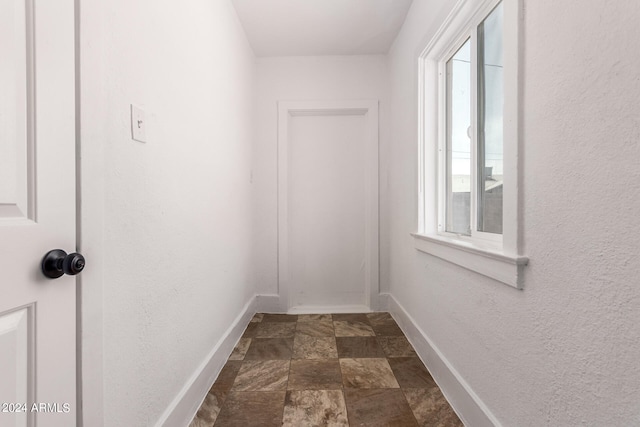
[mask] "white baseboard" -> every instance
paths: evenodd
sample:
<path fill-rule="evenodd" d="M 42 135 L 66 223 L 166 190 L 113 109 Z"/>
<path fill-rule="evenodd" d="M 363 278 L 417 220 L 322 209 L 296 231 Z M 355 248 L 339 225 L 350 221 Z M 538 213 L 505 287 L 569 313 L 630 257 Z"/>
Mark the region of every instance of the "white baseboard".
<path fill-rule="evenodd" d="M 301 305 L 288 308 L 286 302 L 283 302 L 280 296 L 276 294 L 264 294 L 260 295 L 256 295 L 256 311 L 262 313 L 276 313 L 299 314 L 314 314 L 337 313 L 364 313 L 371 312 L 372 308 L 362 305 Z"/>
<path fill-rule="evenodd" d="M 288 308 L 279 295 L 275 294 L 265 294 L 261 295 L 256 295 L 256 311 L 262 313 L 277 313 L 300 314 L 314 314 L 337 313 L 363 313 L 372 312 L 371 308 L 364 305 L 301 305 Z"/>
<path fill-rule="evenodd" d="M 500 423 L 451 364 L 430 339 L 417 325 L 413 319 L 391 294 L 384 294 L 388 305 L 387 309 L 395 319 L 415 349 L 418 355 L 425 365 L 449 402 L 464 424 L 468 426 L 479 427 L 501 427 Z"/>
<path fill-rule="evenodd" d="M 338 306 L 310 305 L 301 305 L 299 306 L 292 307 L 286 312 L 289 314 L 318 314 L 341 313 L 367 313 L 372 311 L 369 307 L 362 305 L 342 305 Z"/>
<path fill-rule="evenodd" d="M 156 427 L 164 426 L 171 427 L 189 425 L 205 398 L 211 386 L 221 371 L 233 349 L 241 337 L 246 327 L 256 311 L 256 298 L 251 298 L 222 337 L 207 356 L 201 364 L 187 381 L 184 386 L 156 423 Z"/>

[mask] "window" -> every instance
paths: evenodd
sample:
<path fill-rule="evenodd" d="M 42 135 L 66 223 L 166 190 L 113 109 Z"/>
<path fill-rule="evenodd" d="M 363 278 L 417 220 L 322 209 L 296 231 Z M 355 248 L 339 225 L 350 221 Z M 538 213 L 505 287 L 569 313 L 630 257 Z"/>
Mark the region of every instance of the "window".
<path fill-rule="evenodd" d="M 445 195 L 440 207 L 442 211 L 439 226 L 440 231 L 473 237 L 497 240 L 502 233 L 503 163 L 503 59 L 502 36 L 503 9 L 501 1 L 482 22 L 473 27 L 461 46 L 455 46 L 456 51 L 441 64 L 445 77 L 440 89 L 445 92 L 445 108 L 443 113 L 446 124 L 442 164 L 440 168 L 443 172 L 440 183 Z"/>
<path fill-rule="evenodd" d="M 518 288 L 522 288 L 522 271 L 528 260 L 519 254 L 518 163 L 518 77 L 520 0 L 460 0 L 420 57 L 420 151 L 420 218 L 416 241 L 416 248 L 483 274 Z"/>

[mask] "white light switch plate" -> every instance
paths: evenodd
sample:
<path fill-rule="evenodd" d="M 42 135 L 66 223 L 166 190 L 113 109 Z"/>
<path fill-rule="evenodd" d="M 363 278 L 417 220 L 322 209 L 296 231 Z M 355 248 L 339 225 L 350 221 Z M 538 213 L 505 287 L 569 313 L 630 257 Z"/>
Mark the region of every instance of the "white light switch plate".
<path fill-rule="evenodd" d="M 145 112 L 141 107 L 131 104 L 131 119 L 132 139 L 141 142 L 147 142 L 146 137 L 146 123 Z"/>

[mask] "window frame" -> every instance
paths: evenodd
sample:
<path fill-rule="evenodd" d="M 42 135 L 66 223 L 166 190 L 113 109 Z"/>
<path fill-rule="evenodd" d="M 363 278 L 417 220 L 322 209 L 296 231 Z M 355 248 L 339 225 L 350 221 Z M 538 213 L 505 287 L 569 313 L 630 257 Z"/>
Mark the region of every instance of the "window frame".
<path fill-rule="evenodd" d="M 478 208 L 479 192 L 478 171 L 479 161 L 478 156 L 479 138 L 478 131 L 479 127 L 478 118 L 478 43 L 477 28 L 493 11 L 501 1 L 495 0 L 487 3 L 492 5 L 485 14 L 479 12 L 479 20 L 473 20 L 463 33 L 453 42 L 448 44 L 441 58 L 438 62 L 438 95 L 440 102 L 438 114 L 438 126 L 443 129 L 442 136 L 438 138 L 438 184 L 439 188 L 438 207 L 438 234 L 471 242 L 479 239 L 485 246 L 499 250 L 502 245 L 503 234 L 491 233 L 478 230 Z M 471 60 L 470 86 L 471 100 L 470 108 L 471 122 L 470 201 L 470 235 L 465 235 L 453 232 L 446 231 L 449 190 L 447 166 L 449 162 L 448 155 L 448 140 L 447 133 L 449 116 L 448 103 L 449 90 L 447 64 L 468 40 L 470 44 Z"/>
<path fill-rule="evenodd" d="M 523 270 L 528 261 L 527 257 L 521 255 L 521 215 L 519 190 L 520 170 L 518 151 L 520 140 L 519 119 L 521 112 L 519 101 L 521 89 L 519 74 L 522 9 L 522 0 L 459 0 L 443 24 L 418 57 L 419 123 L 419 202 L 418 231 L 413 234 L 416 249 L 446 260 L 519 289 L 523 287 Z M 503 123 L 503 235 L 477 231 L 470 236 L 445 231 L 446 213 L 447 116 L 446 63 L 467 40 L 471 37 L 471 91 L 477 91 L 477 55 L 475 30 L 501 1 L 503 5 L 504 104 Z M 471 162 L 472 188 L 477 185 L 477 135 L 472 134 L 472 158 L 476 160 Z M 477 230 L 477 191 L 472 191 L 470 219 L 472 230 Z M 476 122 L 477 102 L 471 102 L 472 121 Z M 472 125 L 473 133 L 478 126 Z"/>

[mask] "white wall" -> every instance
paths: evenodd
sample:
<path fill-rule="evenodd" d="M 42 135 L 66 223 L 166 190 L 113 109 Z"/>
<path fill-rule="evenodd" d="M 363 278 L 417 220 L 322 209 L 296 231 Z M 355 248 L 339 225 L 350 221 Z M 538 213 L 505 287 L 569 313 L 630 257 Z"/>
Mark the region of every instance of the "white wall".
<path fill-rule="evenodd" d="M 417 71 L 417 56 L 455 2 L 437 0 L 415 1 L 389 56 L 392 124 L 389 143 L 390 286 L 392 294 L 503 426 L 640 425 L 640 362 L 640 297 L 637 231 L 640 227 L 640 183 L 638 179 L 640 120 L 637 105 L 640 94 L 640 57 L 635 53 L 640 35 L 640 4 L 634 1 L 598 2 L 537 0 L 525 2 L 524 40 L 523 145 L 524 234 L 525 254 L 531 257 L 521 292 L 415 250 L 409 232 L 417 230 Z"/>
<path fill-rule="evenodd" d="M 82 280 L 83 308 L 83 345 L 86 425 L 107 426 L 153 426 L 222 337 L 254 293 L 251 272 L 251 192 L 250 177 L 254 57 L 230 1 L 195 0 L 178 4 L 167 0 L 111 1 L 81 0 L 80 5 L 80 81 L 82 161 L 82 245 L 89 264 Z M 136 142 L 130 139 L 129 103 L 144 105 L 147 115 L 147 144 Z"/>
<path fill-rule="evenodd" d="M 255 280 L 259 294 L 277 294 L 277 100 L 345 100 L 376 99 L 380 100 L 380 141 L 384 141 L 388 134 L 388 78 L 385 55 L 367 56 L 282 57 L 256 59 L 255 115 L 253 159 L 253 208 L 255 213 L 253 222 L 254 238 Z M 380 204 L 385 207 L 386 187 L 386 168 L 380 170 Z M 382 262 L 388 258 L 386 241 L 381 233 L 380 253 Z M 382 209 L 380 213 L 380 223 L 386 223 L 386 210 Z M 383 279 L 388 270 L 383 265 L 380 271 Z M 387 279 L 380 282 L 388 283 Z"/>

